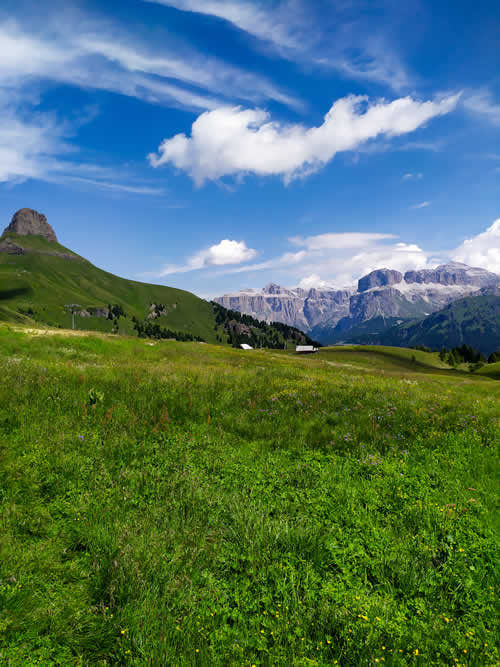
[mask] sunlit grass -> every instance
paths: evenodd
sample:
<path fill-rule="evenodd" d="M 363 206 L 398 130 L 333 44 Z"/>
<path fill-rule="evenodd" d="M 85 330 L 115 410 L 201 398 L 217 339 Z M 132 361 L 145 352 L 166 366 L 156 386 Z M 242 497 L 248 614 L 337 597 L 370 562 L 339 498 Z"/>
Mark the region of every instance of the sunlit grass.
<path fill-rule="evenodd" d="M 100 336 L 32 336 L 3 327 L 0 331 L 0 651 L 5 664 L 298 665 L 432 664 L 497 665 L 495 574 L 498 557 L 495 505 L 498 499 L 499 386 L 495 381 L 439 368 L 433 357 L 384 356 L 379 351 L 335 350 L 304 358 L 285 353 L 237 350 L 193 343 L 149 342 Z"/>

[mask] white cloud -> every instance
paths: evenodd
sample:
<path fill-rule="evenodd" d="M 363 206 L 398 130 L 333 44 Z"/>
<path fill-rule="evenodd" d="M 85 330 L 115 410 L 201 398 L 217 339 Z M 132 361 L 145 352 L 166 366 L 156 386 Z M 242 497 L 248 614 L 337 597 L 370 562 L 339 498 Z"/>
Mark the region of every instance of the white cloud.
<path fill-rule="evenodd" d="M 417 245 L 394 241 L 395 237 L 390 234 L 356 233 L 339 233 L 318 235 L 305 238 L 292 238 L 288 241 L 294 245 L 300 245 L 306 249 L 293 253 L 287 252 L 279 256 L 257 264 L 250 264 L 236 268 L 220 269 L 216 275 L 222 275 L 266 271 L 270 272 L 270 279 L 279 281 L 283 284 L 297 284 L 303 288 L 336 286 L 338 288 L 353 284 L 360 276 L 378 268 L 393 268 L 397 270 L 419 269 L 429 266 L 430 255 Z"/>
<path fill-rule="evenodd" d="M 347 79 L 375 82 L 399 91 L 410 86 L 410 78 L 396 51 L 392 46 L 392 39 L 380 21 L 375 35 L 373 28 L 373 16 L 364 2 L 356 1 L 330 3 L 324 12 L 319 5 L 303 0 L 282 0 L 278 2 L 252 0 L 145 0 L 150 2 L 175 8 L 179 10 L 212 16 L 224 20 L 266 45 L 285 58 L 335 70 Z M 392 5 L 388 23 L 393 27 L 396 23 L 397 9 Z"/>
<path fill-rule="evenodd" d="M 476 236 L 466 240 L 452 253 L 453 259 L 467 264 L 471 266 L 484 268 L 500 275 L 500 219 L 497 219 L 492 225 L 483 232 Z"/>
<path fill-rule="evenodd" d="M 156 276 L 161 277 L 177 273 L 184 273 L 205 268 L 238 264 L 249 261 L 257 255 L 257 251 L 247 247 L 245 241 L 239 241 L 224 239 L 217 244 L 201 251 L 190 257 L 184 265 L 166 265 Z"/>
<path fill-rule="evenodd" d="M 18 184 L 28 179 L 36 179 L 48 182 L 68 184 L 80 187 L 91 187 L 109 191 L 146 195 L 161 195 L 165 193 L 163 188 L 153 187 L 150 183 L 139 182 L 123 170 L 107 168 L 92 163 L 76 162 L 78 150 L 70 141 L 77 127 L 93 118 L 88 109 L 74 124 L 60 121 L 55 114 L 40 112 L 23 102 L 23 96 L 19 91 L 0 87 L 0 183 Z"/>
<path fill-rule="evenodd" d="M 255 264 L 246 265 L 242 267 L 228 269 L 218 272 L 221 274 L 233 274 L 266 270 L 285 270 L 296 265 L 300 265 L 306 256 L 305 250 L 293 253 L 287 252 L 279 257 Z"/>
<path fill-rule="evenodd" d="M 387 239 L 397 238 L 393 234 L 373 233 L 365 233 L 347 232 L 345 233 L 330 233 L 307 237 L 293 237 L 288 240 L 293 244 L 306 247 L 309 251 L 314 251 L 334 249 L 348 249 L 363 248 L 374 243 Z"/>
<path fill-rule="evenodd" d="M 240 0 L 147 0 L 184 11 L 198 13 L 217 17 L 231 23 L 236 27 L 260 39 L 269 41 L 280 47 L 296 49 L 299 45 L 299 41 L 293 36 L 293 17 L 288 12 L 292 12 L 292 3 L 281 3 L 277 8 L 273 8 L 270 3 L 262 4 Z"/>
<path fill-rule="evenodd" d="M 432 204 L 431 203 L 430 201 L 425 201 L 418 203 L 409 207 L 409 209 L 414 210 L 416 210 L 428 207 Z"/>
<path fill-rule="evenodd" d="M 434 267 L 452 260 L 487 269 L 500 275 L 500 218 L 484 232 L 464 242 L 455 250 L 443 249 L 438 253 L 429 252 L 415 243 L 410 243 L 399 240 L 391 234 L 380 234 L 357 232 L 323 234 L 304 238 L 296 237 L 288 239 L 289 244 L 302 248 L 295 252 L 287 252 L 258 263 L 246 263 L 255 256 L 256 250 L 248 249 L 244 242 L 233 242 L 223 250 L 224 242 L 193 255 L 184 265 L 167 267 L 162 271 L 153 275 L 158 277 L 200 269 L 210 270 L 203 275 L 211 278 L 244 273 L 250 276 L 263 275 L 255 281 L 261 286 L 270 280 L 285 285 L 296 285 L 305 289 L 315 288 L 324 289 L 351 286 L 362 276 L 376 269 L 387 268 L 402 272 Z M 229 264 L 243 264 L 235 267 Z"/>
<path fill-rule="evenodd" d="M 257 254 L 255 250 L 247 247 L 244 241 L 237 241 L 225 239 L 218 244 L 211 246 L 207 251 L 198 256 L 203 260 L 203 266 L 215 266 L 231 264 L 238 264 L 253 259 Z"/>
<path fill-rule="evenodd" d="M 389 268 L 401 271 L 424 268 L 429 265 L 429 255 L 416 244 L 409 244 L 401 242 L 391 243 L 381 240 L 368 240 L 363 247 L 355 246 L 350 248 L 346 246 L 337 248 L 330 247 L 320 251 L 309 251 L 297 271 L 299 276 L 306 276 L 308 285 L 312 287 L 321 287 L 327 285 L 334 285 L 340 287 L 353 284 L 359 277 L 379 268 Z M 315 284 L 311 276 L 317 276 L 320 280 Z"/>
<path fill-rule="evenodd" d="M 495 125 L 500 125 L 500 104 L 494 101 L 492 93 L 487 89 L 481 89 L 465 96 L 464 95 L 463 106 L 469 111 L 481 115 Z"/>
<path fill-rule="evenodd" d="M 11 85 L 40 78 L 91 89 L 106 90 L 141 99 L 147 102 L 197 110 L 214 109 L 222 104 L 224 98 L 245 100 L 255 102 L 270 99 L 298 109 L 302 108 L 302 103 L 279 89 L 265 78 L 174 43 L 172 47 L 146 44 L 115 26 L 89 17 L 65 15 L 59 24 L 49 20 L 43 33 L 26 30 L 13 20 L 0 21 L 0 83 Z"/>
<path fill-rule="evenodd" d="M 354 150 L 367 141 L 381 136 L 392 137 L 412 132 L 433 118 L 449 113 L 455 108 L 460 95 L 455 95 L 435 101 L 420 102 L 407 97 L 390 102 L 381 101 L 370 104 L 365 96 L 350 96 L 337 100 L 326 115 L 321 126 L 308 128 L 301 125 L 283 124 L 271 120 L 269 113 L 258 109 L 242 109 L 238 107 L 226 107 L 203 113 L 192 125 L 191 138 L 180 133 L 162 142 L 157 154 L 149 154 L 150 163 L 155 167 L 170 163 L 188 173 L 197 185 L 229 175 L 252 173 L 259 175 L 282 175 L 285 183 L 318 170 L 332 159 L 337 152 Z"/>
<path fill-rule="evenodd" d="M 299 282 L 298 287 L 303 289 L 308 290 L 312 288 L 324 288 L 328 287 L 326 281 L 322 280 L 318 274 L 312 274 L 305 277 Z"/>
<path fill-rule="evenodd" d="M 415 181 L 420 180 L 423 178 L 423 174 L 419 172 L 417 173 L 406 173 L 402 176 L 402 180 L 405 181 Z"/>
<path fill-rule="evenodd" d="M 142 40 L 103 18 L 83 13 L 65 5 L 64 11 L 47 13 L 43 21 L 36 21 L 28 14 L 20 21 L 0 15 L 0 182 L 18 183 L 30 178 L 110 191 L 147 195 L 163 195 L 165 190 L 146 182 L 140 182 L 124 168 L 103 170 L 99 165 L 86 163 L 72 141 L 79 126 L 92 121 L 96 114 L 95 108 L 69 120 L 52 113 L 37 111 L 42 89 L 55 83 L 114 92 L 154 103 L 184 108 L 198 111 L 219 108 L 227 95 L 232 99 L 246 99 L 254 102 L 271 99 L 299 108 L 300 102 L 279 90 L 267 79 L 189 49 L 172 38 L 167 45 Z M 72 161 L 67 160 L 69 152 L 74 156 Z"/>

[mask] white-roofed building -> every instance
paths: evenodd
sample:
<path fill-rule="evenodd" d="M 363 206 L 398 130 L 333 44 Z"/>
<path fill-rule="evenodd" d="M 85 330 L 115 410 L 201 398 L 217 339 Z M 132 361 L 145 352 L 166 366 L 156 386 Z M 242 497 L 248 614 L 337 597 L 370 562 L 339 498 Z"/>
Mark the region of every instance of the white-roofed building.
<path fill-rule="evenodd" d="M 253 347 L 247 344 L 243 343 L 244 344 L 240 344 L 240 348 L 244 350 L 252 350 L 253 348 Z"/>
<path fill-rule="evenodd" d="M 311 345 L 298 345 L 300 346 L 296 346 L 296 353 L 302 354 L 311 353 L 315 353 L 319 351 L 319 348 L 315 347 Z"/>

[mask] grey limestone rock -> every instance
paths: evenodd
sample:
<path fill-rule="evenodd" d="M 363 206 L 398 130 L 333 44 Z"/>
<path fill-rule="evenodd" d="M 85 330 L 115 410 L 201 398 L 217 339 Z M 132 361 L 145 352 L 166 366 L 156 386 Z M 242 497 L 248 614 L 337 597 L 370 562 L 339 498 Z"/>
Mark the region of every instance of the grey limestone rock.
<path fill-rule="evenodd" d="M 5 232 L 13 232 L 20 235 L 27 236 L 25 235 L 38 236 L 46 239 L 49 241 L 57 242 L 57 238 L 53 229 L 47 221 L 46 216 L 32 209 L 26 208 L 22 208 L 15 213 L 11 222 L 5 230 Z"/>
<path fill-rule="evenodd" d="M 268 322 L 277 321 L 294 326 L 306 332 L 320 331 L 320 340 L 327 341 L 335 329 L 347 330 L 371 319 L 399 318 L 405 320 L 422 317 L 439 310 L 455 300 L 482 290 L 498 290 L 500 286 L 500 277 L 483 269 L 470 267 L 455 261 L 432 269 L 406 272 L 404 276 L 398 271 L 387 269 L 376 270 L 361 278 L 358 283 L 358 288 L 339 289 L 331 288 L 287 288 L 271 283 L 262 289 L 248 289 L 214 299 L 218 304 Z"/>
<path fill-rule="evenodd" d="M 382 269 L 375 270 L 363 277 L 358 282 L 358 292 L 363 292 L 376 287 L 390 286 L 401 282 L 404 276 L 398 271 L 384 268 Z"/>

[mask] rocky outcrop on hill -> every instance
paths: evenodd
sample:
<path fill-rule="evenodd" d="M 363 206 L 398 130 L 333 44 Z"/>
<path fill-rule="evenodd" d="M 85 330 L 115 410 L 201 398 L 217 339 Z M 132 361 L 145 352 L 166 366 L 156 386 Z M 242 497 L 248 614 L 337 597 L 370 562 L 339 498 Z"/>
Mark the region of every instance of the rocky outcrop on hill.
<path fill-rule="evenodd" d="M 0 241 L 0 252 L 15 255 L 21 255 L 25 254 L 25 250 L 19 245 L 15 243 L 9 238 Z"/>
<path fill-rule="evenodd" d="M 6 253 L 12 255 L 21 255 L 32 254 L 50 256 L 76 261 L 85 261 L 81 257 L 67 249 L 60 246 L 53 228 L 49 225 L 45 216 L 32 209 L 24 208 L 15 213 L 10 224 L 5 229 L 0 238 L 0 253 Z M 52 242 L 47 244 L 34 242 L 30 237 L 37 237 Z"/>
<path fill-rule="evenodd" d="M 390 269 L 375 270 L 359 279 L 357 287 L 349 289 L 319 288 L 305 289 L 284 287 L 271 283 L 262 289 L 246 289 L 234 294 L 227 294 L 214 300 L 228 309 L 235 310 L 269 322 L 281 322 L 298 328 L 325 342 L 340 340 L 343 333 L 376 317 L 382 321 L 407 320 L 423 317 L 439 310 L 458 299 L 474 294 L 483 289 L 488 290 L 497 289 L 500 284 L 500 277 L 483 269 L 469 267 L 464 264 L 453 262 L 430 270 L 408 271 L 404 274 Z"/>
<path fill-rule="evenodd" d="M 252 334 L 252 330 L 249 326 L 244 323 L 238 322 L 234 320 L 230 320 L 226 323 L 225 327 L 229 332 L 234 333 L 239 336 L 245 335 L 250 337 Z"/>
<path fill-rule="evenodd" d="M 57 242 L 57 238 L 53 229 L 47 221 L 46 216 L 32 209 L 24 208 L 16 212 L 13 217 L 11 222 L 3 233 L 9 232 L 13 232 L 24 237 L 28 235 L 42 237 L 49 241 Z"/>
<path fill-rule="evenodd" d="M 163 304 L 157 304 L 153 303 L 150 307 L 149 311 L 147 315 L 147 319 L 156 319 L 159 317 L 167 315 L 167 311 L 164 306 Z"/>

